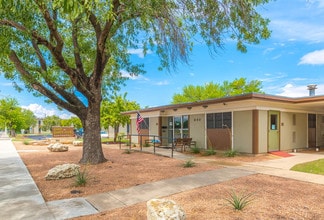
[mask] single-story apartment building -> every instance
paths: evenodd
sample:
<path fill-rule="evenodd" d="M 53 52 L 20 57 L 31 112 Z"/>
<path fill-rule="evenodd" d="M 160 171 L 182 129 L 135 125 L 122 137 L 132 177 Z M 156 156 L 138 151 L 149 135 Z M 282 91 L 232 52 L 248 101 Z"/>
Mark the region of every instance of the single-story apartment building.
<path fill-rule="evenodd" d="M 280 150 L 285 151 L 324 146 L 324 96 L 312 96 L 297 98 L 293 98 L 255 93 L 241 95 L 207 100 L 188 103 L 174 104 L 156 107 L 142 109 L 138 111 L 129 111 L 124 113 L 131 116 L 130 132 L 132 143 L 139 143 L 139 138 L 136 125 L 137 113 L 139 112 L 144 120 L 140 125 L 140 134 L 144 139 L 152 138 L 152 135 L 158 136 L 162 146 L 170 146 L 175 139 L 189 137 L 193 140 L 197 147 L 205 149 L 212 148 L 216 150 L 234 150 L 244 153 L 257 154 Z"/>

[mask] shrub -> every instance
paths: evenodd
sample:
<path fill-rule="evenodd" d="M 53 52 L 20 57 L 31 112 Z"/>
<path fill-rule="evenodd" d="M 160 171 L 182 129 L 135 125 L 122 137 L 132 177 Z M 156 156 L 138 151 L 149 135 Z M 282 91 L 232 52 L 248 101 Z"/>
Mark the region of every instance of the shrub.
<path fill-rule="evenodd" d="M 26 140 L 22 142 L 24 143 L 22 144 L 26 145 L 30 145 L 30 142 Z"/>
<path fill-rule="evenodd" d="M 88 181 L 88 176 L 86 172 L 86 170 L 81 171 L 83 172 L 78 171 L 75 179 L 75 186 L 85 186 Z"/>
<path fill-rule="evenodd" d="M 193 154 L 199 154 L 201 150 L 201 149 L 197 147 L 194 147 L 190 148 L 190 149 Z"/>
<path fill-rule="evenodd" d="M 224 155 L 226 157 L 235 157 L 237 155 L 237 151 L 233 150 L 229 150 L 225 152 Z"/>
<path fill-rule="evenodd" d="M 187 160 L 183 165 L 184 168 L 194 167 L 195 166 L 195 162 L 194 162 L 191 160 Z"/>
<path fill-rule="evenodd" d="M 253 195 L 254 197 L 254 193 L 244 193 L 238 194 L 233 191 L 230 193 L 229 194 L 229 198 L 225 198 L 225 199 L 229 204 L 232 207 L 236 210 L 241 210 L 244 208 L 254 200 Z"/>
<path fill-rule="evenodd" d="M 129 149 L 125 149 L 123 153 L 124 154 L 131 154 L 131 150 Z"/>
<path fill-rule="evenodd" d="M 208 149 L 204 151 L 203 154 L 205 156 L 215 155 L 216 153 L 217 152 L 213 149 Z"/>

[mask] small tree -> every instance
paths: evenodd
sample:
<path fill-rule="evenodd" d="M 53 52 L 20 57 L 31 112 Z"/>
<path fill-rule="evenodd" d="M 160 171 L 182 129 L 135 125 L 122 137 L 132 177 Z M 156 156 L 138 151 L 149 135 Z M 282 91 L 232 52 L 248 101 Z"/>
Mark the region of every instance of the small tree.
<path fill-rule="evenodd" d="M 54 126 L 60 126 L 61 124 L 61 120 L 58 116 L 54 115 L 52 116 L 48 116 L 43 119 L 43 121 L 42 130 L 45 131 L 52 130 L 50 129 Z"/>
<path fill-rule="evenodd" d="M 6 98 L 0 100 L 0 128 L 5 129 L 3 128 L 8 128 L 9 131 L 11 136 L 15 136 L 16 132 L 20 132 L 23 129 L 30 129 L 28 128 L 36 123 L 36 119 L 32 112 L 28 110 L 20 108 L 17 100 L 13 98 Z"/>
<path fill-rule="evenodd" d="M 104 100 L 101 107 L 101 122 L 104 128 L 108 130 L 109 126 L 110 126 L 114 128 L 114 142 L 116 142 L 118 133 L 119 133 L 119 128 L 120 126 L 124 126 L 128 123 L 130 122 L 129 116 L 127 115 L 122 115 L 121 112 L 122 112 L 139 109 L 141 107 L 134 101 L 128 101 L 126 98 L 127 94 L 126 92 L 123 96 L 114 94 L 116 95 L 110 100 L 112 101 Z"/>

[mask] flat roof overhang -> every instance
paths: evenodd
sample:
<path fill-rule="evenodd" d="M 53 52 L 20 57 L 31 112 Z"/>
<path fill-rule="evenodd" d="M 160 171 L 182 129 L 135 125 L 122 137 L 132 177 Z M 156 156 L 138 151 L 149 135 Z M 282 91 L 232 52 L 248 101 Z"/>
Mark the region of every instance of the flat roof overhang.
<path fill-rule="evenodd" d="M 239 101 L 250 100 L 255 100 L 278 103 L 293 105 L 303 108 L 318 110 L 324 111 L 324 96 L 313 96 L 293 98 L 289 97 L 278 96 L 265 94 L 253 93 L 247 93 L 249 94 L 219 98 L 187 103 L 173 104 L 161 106 L 146 108 L 139 110 L 141 113 L 158 111 L 162 111 L 179 108 L 183 108 L 208 105 L 222 103 L 226 103 Z M 129 115 L 139 112 L 137 110 L 124 112 L 121 114 Z"/>

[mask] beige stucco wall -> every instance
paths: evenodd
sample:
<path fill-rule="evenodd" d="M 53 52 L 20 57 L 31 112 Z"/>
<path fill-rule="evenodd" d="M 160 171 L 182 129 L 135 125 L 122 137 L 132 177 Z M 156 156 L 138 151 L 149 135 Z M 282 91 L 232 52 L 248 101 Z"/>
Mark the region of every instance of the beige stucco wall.
<path fill-rule="evenodd" d="M 196 115 L 190 115 L 189 118 L 189 128 L 190 136 L 192 139 L 192 141 L 196 141 L 196 147 L 202 148 L 206 149 L 205 138 L 205 131 L 206 133 L 205 126 L 205 115 L 203 114 L 198 114 Z"/>
<path fill-rule="evenodd" d="M 259 121 L 258 125 L 259 129 L 258 133 L 259 133 L 258 143 L 259 149 L 259 153 L 267 153 L 268 151 L 268 111 L 263 110 L 259 110 Z"/>
<path fill-rule="evenodd" d="M 316 133 L 316 145 L 319 146 L 323 147 L 324 145 L 324 115 L 322 114 L 318 114 L 317 117 L 317 124 L 316 128 L 317 126 Z"/>
<path fill-rule="evenodd" d="M 159 128 L 161 125 L 159 123 L 159 117 L 150 117 L 149 120 L 149 135 L 154 135 L 159 136 Z"/>
<path fill-rule="evenodd" d="M 235 151 L 246 153 L 252 153 L 252 112 L 250 109 L 249 111 L 245 111 L 233 112 L 233 120 L 232 118 L 233 124 L 233 147 Z"/>
<path fill-rule="evenodd" d="M 307 114 L 303 113 L 283 112 L 281 112 L 280 136 L 280 150 L 291 150 L 301 148 L 305 148 L 307 145 Z M 295 124 L 293 123 L 294 119 L 293 119 L 295 116 Z"/>

